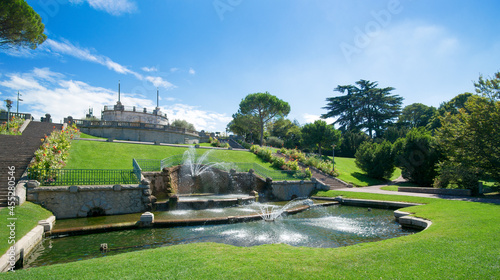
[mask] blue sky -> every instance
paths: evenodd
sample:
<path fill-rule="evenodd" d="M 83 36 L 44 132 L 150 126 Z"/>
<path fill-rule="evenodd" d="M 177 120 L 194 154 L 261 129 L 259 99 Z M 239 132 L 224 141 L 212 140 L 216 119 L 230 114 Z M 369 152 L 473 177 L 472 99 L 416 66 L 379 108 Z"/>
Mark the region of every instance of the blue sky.
<path fill-rule="evenodd" d="M 184 119 L 194 124 L 198 130 L 223 131 L 246 94 L 267 91 L 290 103 L 291 111 L 288 118 L 297 120 L 302 124 L 312 122 L 325 112 L 326 98 L 338 95 L 333 89 L 338 85 L 352 84 L 361 79 L 377 81 L 381 87 L 391 86 L 397 88 L 393 93 L 404 97 L 404 106 L 417 102 L 435 106 L 473 88 L 473 82 L 482 74 L 487 77 L 500 70 L 500 39 L 498 14 L 500 1 L 450 1 L 382 0 L 378 1 L 288 0 L 202 0 L 180 1 L 148 0 L 53 0 L 39 1 L 29 0 L 29 4 L 42 16 L 48 40 L 36 50 L 1 50 L 0 55 L 0 99 L 16 98 L 18 89 L 23 95 L 19 111 L 32 113 L 38 118 L 49 112 L 56 122 L 69 115 L 80 119 L 90 107 L 98 117 L 103 106 L 116 104 L 119 79 L 124 105 L 152 108 L 156 107 L 156 87 L 160 92 L 160 106 L 170 119 Z"/>

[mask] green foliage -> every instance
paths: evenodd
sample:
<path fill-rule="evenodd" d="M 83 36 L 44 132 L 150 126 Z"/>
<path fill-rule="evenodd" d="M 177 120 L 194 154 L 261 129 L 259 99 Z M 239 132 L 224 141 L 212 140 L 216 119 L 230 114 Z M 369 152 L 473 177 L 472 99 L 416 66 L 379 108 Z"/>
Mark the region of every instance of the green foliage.
<path fill-rule="evenodd" d="M 251 115 L 246 115 L 239 113 L 237 113 L 232 116 L 233 118 L 230 123 L 228 123 L 227 127 L 228 131 L 232 132 L 243 137 L 248 142 L 257 142 L 260 138 L 260 134 L 259 121 L 257 116 Z"/>
<path fill-rule="evenodd" d="M 402 169 L 402 176 L 408 180 L 422 186 L 431 186 L 434 179 L 437 175 L 436 169 L 436 165 L 440 158 L 441 154 L 436 148 L 437 146 L 435 139 L 431 135 L 431 133 L 423 128 L 415 128 L 408 132 L 405 138 L 401 138 L 394 144 L 394 148 L 396 155 L 396 165 Z"/>
<path fill-rule="evenodd" d="M 7 132 L 7 122 L 2 123 L 0 126 L 0 134 L 5 135 L 21 135 L 21 132 L 19 131 L 25 120 L 21 118 L 17 117 L 12 117 L 9 122 L 9 129 Z"/>
<path fill-rule="evenodd" d="M 500 182 L 500 150 L 497 148 L 500 147 L 500 102 L 480 96 L 472 96 L 467 101 L 464 108 L 457 115 L 448 114 L 440 120 L 443 126 L 438 130 L 436 134 L 439 144 L 442 148 L 447 161 L 453 166 L 462 165 L 464 170 L 475 172 L 478 177 L 488 176 Z"/>
<path fill-rule="evenodd" d="M 403 126 L 408 128 L 425 127 L 429 124 L 432 118 L 437 110 L 436 108 L 431 106 L 427 106 L 421 103 L 413 103 L 403 108 L 398 120 L 398 125 Z"/>
<path fill-rule="evenodd" d="M 368 142 L 364 142 L 360 147 L 356 153 L 356 165 L 365 172 L 366 172 L 368 176 L 378 179 L 386 179 L 390 178 L 393 173 L 395 169 L 394 162 L 394 154 L 392 150 L 392 145 L 389 141 L 385 141 L 379 144 Z"/>
<path fill-rule="evenodd" d="M 275 136 L 284 141 L 283 146 L 290 149 L 301 145 L 302 137 L 301 129 L 299 123 L 296 121 L 292 122 L 288 119 L 280 118 L 272 124 L 271 135 Z"/>
<path fill-rule="evenodd" d="M 394 88 L 390 87 L 382 88 L 378 88 L 377 82 L 372 82 L 365 80 L 360 80 L 355 83 L 356 85 L 339 86 L 334 90 L 342 93 L 347 92 L 346 96 L 333 97 L 327 98 L 328 104 L 322 108 L 328 110 L 328 113 L 322 115 L 321 118 L 336 118 L 335 124 L 339 124 L 342 131 L 353 130 L 366 129 L 371 138 L 374 132 L 377 136 L 381 135 L 383 130 L 391 124 L 395 118 L 399 117 L 403 98 L 396 95 L 390 95 Z"/>
<path fill-rule="evenodd" d="M 307 124 L 303 126 L 302 131 L 305 146 L 315 148 L 317 147 L 321 156 L 322 151 L 322 147 L 328 147 L 326 146 L 336 145 L 340 144 L 341 136 L 340 131 L 336 130 L 332 125 L 328 125 L 325 121 L 321 120 L 317 120 L 313 123 Z"/>
<path fill-rule="evenodd" d="M 484 79 L 482 75 L 480 75 L 478 83 L 474 83 L 475 89 L 477 93 L 491 100 L 495 100 L 499 101 L 500 99 L 500 72 L 496 72 L 498 73 L 495 73 L 494 78 L 492 78 Z"/>
<path fill-rule="evenodd" d="M 467 93 L 460 94 L 455 97 L 449 101 L 442 103 L 431 119 L 428 125 L 427 124 L 427 129 L 434 131 L 442 126 L 441 121 L 443 117 L 448 114 L 455 115 L 459 114 L 460 110 L 465 109 L 465 104 L 469 98 L 474 94 L 466 92 Z"/>
<path fill-rule="evenodd" d="M 180 119 L 178 120 L 174 120 L 171 124 L 171 126 L 179 128 L 181 128 L 189 130 L 196 131 L 196 130 L 193 124 L 190 123 L 185 120 L 180 120 Z"/>
<path fill-rule="evenodd" d="M 350 130 L 342 133 L 341 143 L 339 149 L 340 150 L 338 154 L 340 156 L 353 158 L 354 157 L 357 150 L 362 143 L 366 141 L 370 141 L 371 139 L 367 134 L 361 131 L 359 131 Z M 336 153 L 337 155 L 337 150 Z"/>
<path fill-rule="evenodd" d="M 253 117 L 257 118 L 260 130 L 260 144 L 263 144 L 264 131 L 264 127 L 267 123 L 275 118 L 279 117 L 283 117 L 289 114 L 290 110 L 290 105 L 286 102 L 274 96 L 267 92 L 263 93 L 256 93 L 247 95 L 239 104 L 239 110 L 237 114 L 255 116 Z"/>
<path fill-rule="evenodd" d="M 272 150 L 268 148 L 261 147 L 257 145 L 253 145 L 250 149 L 250 151 L 254 153 L 259 157 L 264 160 L 268 162 L 272 162 Z"/>
<path fill-rule="evenodd" d="M 271 136 L 266 139 L 266 143 L 268 146 L 275 147 L 283 147 L 284 145 L 284 141 L 276 137 L 272 136 Z"/>
<path fill-rule="evenodd" d="M 449 188 L 470 189 L 477 194 L 479 178 L 480 179 L 476 170 L 473 170 L 469 167 L 465 165 L 458 163 L 447 161 L 439 164 L 438 167 L 439 176 L 434 180 L 434 187 L 439 188 Z"/>
<path fill-rule="evenodd" d="M 44 33 L 44 25 L 40 16 L 23 0 L 2 0 L 0 3 L 0 47 L 6 48 L 11 47 L 28 47 L 32 49 L 36 49 L 38 45 L 42 44 L 47 37 Z"/>
<path fill-rule="evenodd" d="M 33 173 L 40 182 L 49 182 L 49 183 L 55 179 L 50 177 L 49 173 L 47 173 L 46 169 L 59 169 L 63 168 L 68 157 L 72 139 L 78 136 L 79 132 L 75 124 L 72 125 L 63 130 L 55 130 L 48 136 L 43 139 L 41 139 L 42 143 L 41 147 L 36 151 L 34 160 L 29 167 L 35 170 Z"/>

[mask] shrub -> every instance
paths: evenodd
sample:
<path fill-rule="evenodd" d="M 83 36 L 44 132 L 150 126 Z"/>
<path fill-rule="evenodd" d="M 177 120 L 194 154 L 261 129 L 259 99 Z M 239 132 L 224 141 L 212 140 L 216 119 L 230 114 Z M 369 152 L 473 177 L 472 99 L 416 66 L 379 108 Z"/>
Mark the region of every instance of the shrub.
<path fill-rule="evenodd" d="M 389 141 L 385 141 L 379 144 L 375 143 L 365 142 L 361 145 L 356 153 L 356 158 L 355 162 L 357 166 L 361 169 L 369 176 L 378 179 L 383 179 L 390 178 L 395 169 L 394 160 L 394 155 L 392 151 L 392 145 Z"/>
<path fill-rule="evenodd" d="M 280 169 L 285 165 L 286 161 L 284 158 L 280 157 L 273 157 L 272 160 L 272 166 L 276 168 Z"/>
<path fill-rule="evenodd" d="M 472 170 L 466 166 L 462 164 L 456 164 L 448 161 L 443 163 L 439 164 L 439 176 L 435 178 L 433 186 L 436 188 L 448 188 L 471 189 L 475 195 L 477 194 L 478 188 L 478 184 L 479 178 L 477 170 Z"/>
<path fill-rule="evenodd" d="M 29 167 L 34 170 L 34 174 L 38 179 L 40 181 L 52 181 L 56 178 L 50 178 L 50 176 L 45 169 L 59 169 L 64 167 L 69 151 L 71 144 L 71 140 L 79 134 L 79 130 L 77 129 L 75 124 L 72 125 L 63 130 L 55 130 L 48 136 L 40 140 L 43 142 L 40 148 L 35 153 L 35 158 Z"/>
<path fill-rule="evenodd" d="M 422 128 L 418 129 L 415 128 L 408 132 L 405 138 L 398 139 L 394 145 L 395 159 L 396 166 L 400 167 L 402 171 L 402 176 L 410 181 L 422 186 L 432 186 L 434 179 L 437 175 L 436 166 L 442 154 L 435 147 L 437 146 L 435 140 L 431 135 L 431 133 Z"/>
<path fill-rule="evenodd" d="M 289 170 L 296 171 L 300 170 L 297 160 L 289 160 L 291 161 L 287 161 L 285 164 L 286 169 Z"/>
<path fill-rule="evenodd" d="M 21 118 L 17 117 L 12 117 L 10 121 L 9 122 L 9 129 L 7 132 L 7 123 L 5 122 L 0 125 L 0 134 L 15 135 L 19 135 L 21 134 L 20 129 L 25 120 Z"/>
<path fill-rule="evenodd" d="M 279 138 L 274 136 L 271 136 L 266 139 L 266 143 L 268 146 L 277 147 L 283 147 L 284 143 L 284 141 L 280 139 Z"/>

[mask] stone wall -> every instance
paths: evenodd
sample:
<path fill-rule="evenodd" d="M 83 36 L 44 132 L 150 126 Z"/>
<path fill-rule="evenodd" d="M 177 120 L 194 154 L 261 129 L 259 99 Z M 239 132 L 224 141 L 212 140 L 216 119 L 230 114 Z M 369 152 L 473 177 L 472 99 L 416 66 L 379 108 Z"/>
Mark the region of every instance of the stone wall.
<path fill-rule="evenodd" d="M 165 168 L 160 172 L 143 172 L 143 176 L 149 181 L 153 195 L 159 197 L 168 197 L 174 194 L 203 193 L 216 193 L 220 194 L 235 193 L 249 193 L 253 190 L 263 194 L 268 189 L 269 183 L 264 179 L 256 175 L 253 171 L 247 172 L 237 172 L 233 170 L 229 172 L 213 168 L 204 172 L 198 176 L 192 176 L 188 166 L 174 166 L 176 167 Z"/>
<path fill-rule="evenodd" d="M 141 128 L 119 127 L 93 126 L 86 127 L 78 126 L 81 132 L 95 136 L 111 139 L 148 142 L 163 143 L 174 144 L 199 144 L 199 136 L 168 131 L 156 130 L 150 130 Z"/>
<path fill-rule="evenodd" d="M 276 199 L 281 200 L 290 200 L 296 198 L 309 197 L 311 193 L 315 190 L 325 190 L 324 185 L 312 180 L 310 181 L 280 181 L 272 182 L 272 194 Z"/>
<path fill-rule="evenodd" d="M 110 110 L 102 112 L 102 120 L 107 121 L 135 122 L 144 123 L 165 125 L 169 124 L 166 115 L 158 115 L 150 113 L 144 113 L 141 109 L 137 109 L 137 111 L 124 111 Z"/>
<path fill-rule="evenodd" d="M 151 209 L 155 199 L 152 195 L 148 185 L 105 185 L 101 186 L 81 186 L 43 187 L 27 188 L 27 200 L 31 201 L 38 204 L 51 211 L 58 219 L 63 218 L 88 217 L 92 213 L 104 215 L 124 214 L 131 213 L 143 212 Z"/>

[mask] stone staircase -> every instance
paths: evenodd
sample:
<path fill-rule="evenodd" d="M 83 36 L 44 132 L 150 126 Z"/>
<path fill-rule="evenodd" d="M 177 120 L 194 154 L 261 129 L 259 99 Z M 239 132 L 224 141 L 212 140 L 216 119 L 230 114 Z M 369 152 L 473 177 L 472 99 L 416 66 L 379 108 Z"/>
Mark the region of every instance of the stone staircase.
<path fill-rule="evenodd" d="M 312 178 L 316 178 L 315 179 L 320 181 L 324 184 L 328 186 L 329 186 L 330 190 L 339 189 L 348 187 L 348 184 L 338 179 L 312 167 L 309 167 L 312 173 Z"/>
<path fill-rule="evenodd" d="M 230 147 L 234 149 L 245 149 L 244 147 L 233 139 L 229 139 L 228 144 L 229 142 Z"/>
<path fill-rule="evenodd" d="M 59 124 L 36 122 L 32 121 L 29 124 L 21 135 L 0 135 L 0 207 L 7 207 L 9 175 L 9 167 L 15 167 L 15 179 L 16 185 L 33 157 L 35 152 L 40 146 L 42 144 L 41 139 L 43 139 L 45 135 L 50 135 L 54 128 L 61 129 L 63 125 Z"/>

